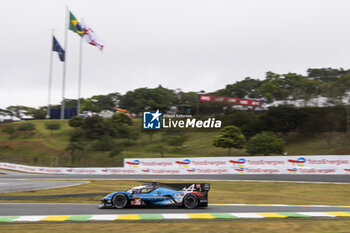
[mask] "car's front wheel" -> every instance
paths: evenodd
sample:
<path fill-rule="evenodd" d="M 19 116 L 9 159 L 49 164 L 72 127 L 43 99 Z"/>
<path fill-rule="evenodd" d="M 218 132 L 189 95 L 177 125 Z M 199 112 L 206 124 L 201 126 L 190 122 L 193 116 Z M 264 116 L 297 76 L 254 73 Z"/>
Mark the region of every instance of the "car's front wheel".
<path fill-rule="evenodd" d="M 197 207 L 199 203 L 198 197 L 194 194 L 190 193 L 191 194 L 188 194 L 184 197 L 183 202 L 184 207 L 189 208 L 187 209 L 192 209 Z"/>
<path fill-rule="evenodd" d="M 114 206 L 119 209 L 122 208 L 124 208 L 128 203 L 128 199 L 125 194 L 123 194 L 119 193 L 121 194 L 117 194 L 113 197 L 112 201 Z"/>

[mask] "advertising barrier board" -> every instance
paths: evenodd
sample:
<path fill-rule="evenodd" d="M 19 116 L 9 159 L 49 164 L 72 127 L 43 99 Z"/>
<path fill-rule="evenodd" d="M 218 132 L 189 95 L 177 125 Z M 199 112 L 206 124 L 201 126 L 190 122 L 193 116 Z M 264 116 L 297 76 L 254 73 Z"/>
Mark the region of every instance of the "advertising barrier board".
<path fill-rule="evenodd" d="M 124 159 L 124 167 L 85 168 L 79 167 L 45 167 L 29 166 L 17 164 L 0 162 L 0 168 L 19 171 L 36 173 L 57 174 L 150 174 L 157 174 L 161 175 L 168 174 L 321 174 L 350 174 L 350 155 L 329 155 L 323 156 L 315 155 L 313 156 L 257 156 L 251 157 L 247 156 L 243 157 L 204 157 L 182 158 L 146 158 Z"/>
<path fill-rule="evenodd" d="M 124 168 L 140 170 L 145 174 L 158 174 L 167 171 L 180 174 L 350 174 L 350 156 L 343 156 L 336 155 L 332 156 L 280 156 L 228 157 L 209 157 L 179 158 L 131 159 L 124 159 Z"/>

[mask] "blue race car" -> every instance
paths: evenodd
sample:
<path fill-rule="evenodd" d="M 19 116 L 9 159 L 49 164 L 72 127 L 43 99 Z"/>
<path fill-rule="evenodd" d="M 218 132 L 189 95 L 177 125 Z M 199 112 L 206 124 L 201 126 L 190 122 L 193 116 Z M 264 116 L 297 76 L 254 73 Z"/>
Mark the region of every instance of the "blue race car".
<path fill-rule="evenodd" d="M 146 183 L 140 186 L 133 187 L 127 191 L 112 192 L 101 199 L 101 203 L 99 204 L 99 208 L 117 208 L 119 209 L 130 206 L 170 206 L 168 205 L 181 206 L 191 209 L 198 207 L 208 207 L 208 192 L 210 189 L 210 184 L 206 183 L 173 183 L 169 184 L 154 182 Z"/>

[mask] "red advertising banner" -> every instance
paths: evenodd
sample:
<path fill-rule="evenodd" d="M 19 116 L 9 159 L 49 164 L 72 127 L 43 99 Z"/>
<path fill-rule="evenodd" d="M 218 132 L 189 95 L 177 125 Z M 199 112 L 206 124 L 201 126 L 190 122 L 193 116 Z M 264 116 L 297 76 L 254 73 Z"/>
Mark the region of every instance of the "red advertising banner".
<path fill-rule="evenodd" d="M 207 95 L 200 94 L 199 97 L 199 101 L 206 102 L 226 103 L 230 103 L 236 105 L 250 106 L 257 107 L 261 107 L 263 102 L 259 100 L 244 99 L 229 97 L 222 97 Z"/>

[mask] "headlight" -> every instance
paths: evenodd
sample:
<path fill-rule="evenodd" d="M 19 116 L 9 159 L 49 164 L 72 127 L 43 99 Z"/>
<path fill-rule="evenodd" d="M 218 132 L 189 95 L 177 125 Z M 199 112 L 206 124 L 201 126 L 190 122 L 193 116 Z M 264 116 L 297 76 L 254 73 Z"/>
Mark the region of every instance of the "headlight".
<path fill-rule="evenodd" d="M 104 199 L 108 198 L 110 194 L 107 194 L 107 195 L 102 198 Z"/>

